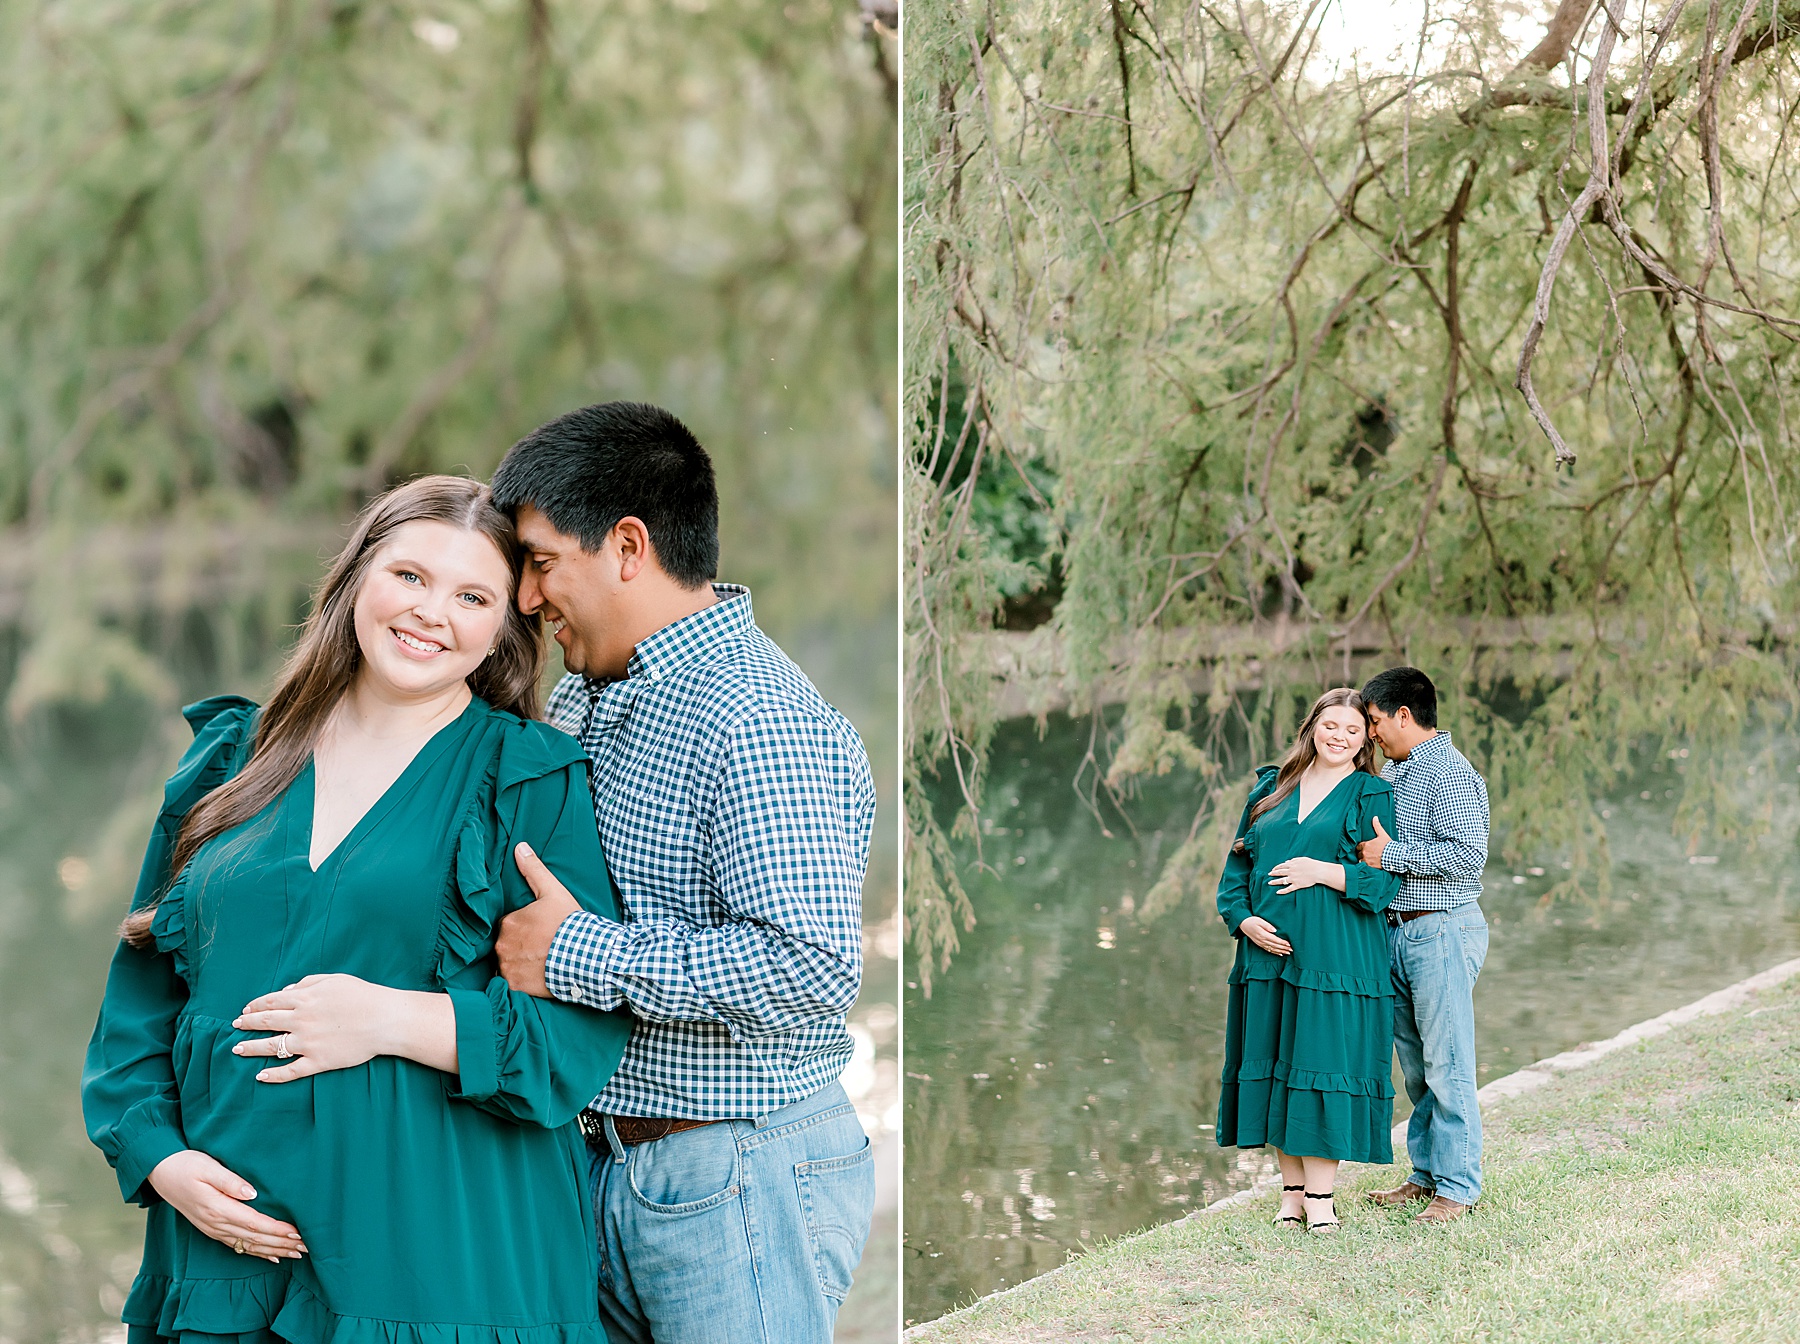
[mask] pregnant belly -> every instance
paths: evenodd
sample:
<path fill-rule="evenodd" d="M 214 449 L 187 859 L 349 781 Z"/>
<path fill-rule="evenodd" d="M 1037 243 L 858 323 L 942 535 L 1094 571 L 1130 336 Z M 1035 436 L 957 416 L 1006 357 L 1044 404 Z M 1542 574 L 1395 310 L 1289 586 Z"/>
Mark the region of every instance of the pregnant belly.
<path fill-rule="evenodd" d="M 572 1126 L 554 1131 L 504 1120 L 449 1096 L 455 1079 L 415 1062 L 389 1057 L 283 1084 L 258 1083 L 255 1076 L 270 1060 L 232 1055 L 232 1045 L 249 1037 L 224 1020 L 194 1015 L 179 1025 L 173 1055 L 189 1145 L 212 1156 L 256 1187 L 254 1208 L 298 1226 L 310 1250 L 309 1262 L 333 1307 L 344 1314 L 381 1316 L 420 1310 L 422 1300 L 449 1314 L 431 1318 L 478 1320 L 518 1294 L 520 1273 L 533 1280 L 526 1300 L 569 1299 L 563 1306 L 577 1313 L 593 1291 L 587 1262 L 593 1243 L 585 1188 L 586 1150 Z M 502 1265 L 516 1278 L 508 1288 L 491 1280 Z"/>
<path fill-rule="evenodd" d="M 262 1057 L 233 1055 L 233 1045 L 262 1035 L 235 1030 L 227 1019 L 190 1014 L 179 1021 L 171 1055 L 189 1147 L 208 1154 L 251 1184 L 259 1192 L 252 1205 L 273 1217 L 295 1222 L 297 1211 L 292 1197 L 300 1188 L 307 1170 L 316 1164 L 316 1078 L 281 1084 L 259 1083 L 255 1074 L 275 1061 Z"/>

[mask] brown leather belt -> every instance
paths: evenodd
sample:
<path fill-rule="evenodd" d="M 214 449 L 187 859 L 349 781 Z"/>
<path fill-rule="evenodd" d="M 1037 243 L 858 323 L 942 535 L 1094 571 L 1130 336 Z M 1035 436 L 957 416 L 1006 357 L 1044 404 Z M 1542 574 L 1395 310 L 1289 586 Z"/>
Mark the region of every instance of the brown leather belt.
<path fill-rule="evenodd" d="M 658 1140 L 673 1134 L 722 1122 L 708 1119 L 672 1119 L 620 1116 L 612 1116 L 613 1128 L 621 1145 L 628 1147 Z M 607 1117 L 585 1109 L 578 1117 L 578 1123 L 586 1139 L 597 1146 L 609 1147 L 604 1123 Z"/>
<path fill-rule="evenodd" d="M 1442 912 L 1430 910 L 1396 911 L 1389 909 L 1387 913 L 1391 923 L 1398 925 L 1411 921 L 1429 914 Z"/>

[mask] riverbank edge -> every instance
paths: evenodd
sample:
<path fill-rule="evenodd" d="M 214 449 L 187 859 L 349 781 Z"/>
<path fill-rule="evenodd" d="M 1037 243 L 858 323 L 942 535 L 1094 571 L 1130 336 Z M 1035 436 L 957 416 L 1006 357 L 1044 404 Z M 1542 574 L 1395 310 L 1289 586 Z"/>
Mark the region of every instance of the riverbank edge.
<path fill-rule="evenodd" d="M 1783 962 L 1685 1005 L 1625 1028 L 1615 1036 L 1540 1060 L 1483 1086 L 1476 1095 L 1484 1109 L 1533 1093 L 1563 1075 L 1583 1070 L 1621 1049 L 1658 1037 L 1685 1023 L 1730 1012 L 1760 992 L 1800 975 L 1799 958 Z M 902 1340 L 929 1340 L 965 1314 L 1028 1290 L 1037 1291 L 1046 1281 L 1065 1274 L 1082 1262 L 1078 1256 L 1045 1273 L 979 1298 L 967 1306 L 902 1331 Z M 1261 1177 L 1250 1187 L 1164 1224 L 1117 1240 L 1113 1246 L 1129 1246 L 1132 1242 L 1155 1236 L 1166 1227 L 1238 1207 L 1263 1197 L 1279 1186 L 1279 1175 Z M 1393 1141 L 1397 1154 L 1404 1153 L 1405 1121 L 1393 1127 Z M 1361 1165 L 1345 1163 L 1346 1170 Z"/>

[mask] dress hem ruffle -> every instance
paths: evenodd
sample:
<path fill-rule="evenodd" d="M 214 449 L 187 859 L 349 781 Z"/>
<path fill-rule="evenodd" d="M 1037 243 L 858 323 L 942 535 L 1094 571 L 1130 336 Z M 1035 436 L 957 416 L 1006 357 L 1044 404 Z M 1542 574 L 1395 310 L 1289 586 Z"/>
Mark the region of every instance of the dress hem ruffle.
<path fill-rule="evenodd" d="M 1383 1164 L 1393 1160 L 1390 1133 L 1391 1101 L 1291 1087 L 1276 1078 L 1226 1084 L 1221 1093 L 1217 1141 L 1223 1147 L 1255 1148 L 1271 1145 L 1290 1155 Z"/>
<path fill-rule="evenodd" d="M 335 1314 L 289 1273 L 273 1272 L 239 1279 L 176 1279 L 160 1275 L 140 1275 L 122 1312 L 130 1344 L 266 1344 L 271 1337 L 294 1344 L 607 1344 L 600 1321 L 556 1322 L 531 1326 L 405 1321 Z"/>
<path fill-rule="evenodd" d="M 1237 985 L 1255 981 L 1281 980 L 1299 989 L 1329 993 L 1343 993 L 1365 998 L 1393 998 L 1392 977 L 1364 977 L 1341 972 L 1318 970 L 1295 965 L 1291 956 L 1280 958 L 1270 957 L 1249 962 L 1233 969 L 1228 979 L 1228 984 Z"/>
<path fill-rule="evenodd" d="M 1390 1077 L 1378 1078 L 1291 1068 L 1285 1061 L 1264 1059 L 1244 1061 L 1222 1078 L 1222 1085 L 1270 1080 L 1282 1081 L 1289 1089 L 1358 1095 L 1391 1102 L 1394 1095 Z"/>

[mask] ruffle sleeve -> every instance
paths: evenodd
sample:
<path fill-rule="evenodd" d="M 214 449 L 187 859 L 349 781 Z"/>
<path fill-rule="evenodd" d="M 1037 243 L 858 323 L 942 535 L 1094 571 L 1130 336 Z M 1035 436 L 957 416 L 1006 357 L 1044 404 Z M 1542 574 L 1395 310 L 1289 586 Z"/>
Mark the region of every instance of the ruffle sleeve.
<path fill-rule="evenodd" d="M 134 910 L 153 898 L 157 902 L 150 933 L 155 949 L 169 957 L 178 976 L 191 984 L 187 939 L 186 871 L 168 883 L 168 871 L 179 827 L 195 803 L 237 773 L 253 748 L 258 706 L 243 697 L 224 694 L 185 707 L 182 712 L 197 736 L 167 784 L 152 846 L 163 888 L 145 891 L 152 854 L 148 854 L 132 906 Z"/>
<path fill-rule="evenodd" d="M 1396 833 L 1392 784 L 1388 781 L 1366 773 L 1362 778 L 1360 794 L 1345 811 L 1345 826 L 1338 857 L 1345 874 L 1344 900 L 1375 913 L 1385 910 L 1399 892 L 1400 875 L 1363 864 L 1358 855 L 1359 844 L 1376 836 L 1374 821 L 1378 818 L 1389 835 Z"/>
<path fill-rule="evenodd" d="M 462 972 L 491 955 L 501 918 L 518 905 L 508 906 L 503 877 L 511 858 L 507 835 L 514 827 L 527 794 L 540 792 L 544 780 L 579 772 L 584 792 L 588 758 L 574 739 L 541 723 L 506 722 L 500 744 L 459 823 L 452 886 L 440 924 L 434 960 L 437 982 L 448 987 Z M 611 918 L 617 918 L 617 901 L 601 860 L 603 880 L 597 895 Z M 567 875 L 556 873 L 574 891 Z"/>
<path fill-rule="evenodd" d="M 1268 765 L 1258 768 L 1256 781 L 1250 788 L 1231 851 L 1227 856 L 1217 892 L 1217 909 L 1229 932 L 1236 937 L 1240 925 L 1252 912 L 1249 896 L 1249 886 L 1255 867 L 1256 829 L 1250 822 L 1251 809 L 1274 790 L 1279 767 Z M 1238 842 L 1242 842 L 1243 852 L 1238 852 Z"/>
<path fill-rule="evenodd" d="M 633 1019 L 627 1012 L 602 1012 L 514 991 L 496 973 L 493 950 L 501 919 L 535 899 L 512 854 L 518 842 L 527 842 L 584 909 L 607 920 L 619 919 L 618 899 L 600 849 L 584 752 L 573 739 L 543 723 L 509 720 L 493 763 L 459 824 L 454 872 L 441 921 L 435 963 L 436 980 L 449 991 L 456 1017 L 458 1073 L 451 1081 L 451 1096 L 512 1120 L 554 1127 L 567 1123 L 601 1090 L 622 1057 Z"/>
<path fill-rule="evenodd" d="M 240 768 L 253 746 L 257 705 L 239 696 L 219 696 L 195 703 L 181 711 L 197 735 L 167 783 L 131 903 L 133 911 L 157 901 L 150 948 L 119 943 L 82 1073 L 82 1104 L 88 1134 L 114 1167 L 125 1199 L 147 1206 L 158 1199 L 147 1183 L 148 1174 L 161 1160 L 187 1147 L 170 1056 L 175 1020 L 188 997 L 185 914 L 179 886 L 170 887 L 169 870 L 177 832 L 190 808 Z"/>

